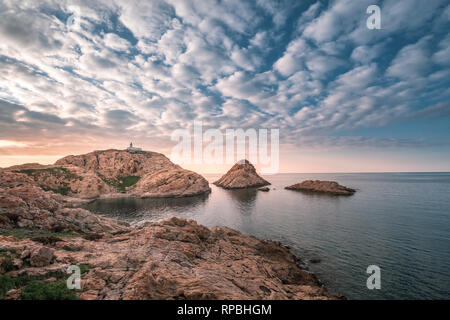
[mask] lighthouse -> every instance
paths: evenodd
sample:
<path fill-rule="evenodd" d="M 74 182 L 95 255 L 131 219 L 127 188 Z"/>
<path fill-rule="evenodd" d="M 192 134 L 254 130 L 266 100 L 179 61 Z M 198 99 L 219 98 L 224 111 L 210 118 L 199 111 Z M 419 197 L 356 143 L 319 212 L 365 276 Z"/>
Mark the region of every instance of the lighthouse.
<path fill-rule="evenodd" d="M 142 151 L 142 149 L 140 148 L 134 147 L 132 142 L 130 142 L 130 144 L 128 148 L 125 150 L 131 152 L 138 151 Z"/>

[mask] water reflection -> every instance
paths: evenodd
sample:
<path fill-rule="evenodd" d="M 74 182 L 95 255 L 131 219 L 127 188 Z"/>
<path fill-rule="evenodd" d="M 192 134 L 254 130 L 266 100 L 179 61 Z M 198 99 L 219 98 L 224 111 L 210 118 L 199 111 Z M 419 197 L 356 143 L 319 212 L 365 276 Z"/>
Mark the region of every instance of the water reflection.
<path fill-rule="evenodd" d="M 240 213 L 247 216 L 251 214 L 254 208 L 257 196 L 258 191 L 255 187 L 250 189 L 246 189 L 228 190 L 227 191 L 232 201 L 237 207 Z"/>
<path fill-rule="evenodd" d="M 175 214 L 192 211 L 196 211 L 199 207 L 203 206 L 210 195 L 201 195 L 199 196 L 176 198 L 147 198 L 143 199 L 137 198 L 100 199 L 88 204 L 84 205 L 83 208 L 109 217 L 116 218 L 127 221 L 137 222 L 145 220 L 157 220 L 161 218 L 165 218 L 168 212 Z"/>
<path fill-rule="evenodd" d="M 309 191 L 307 190 L 294 190 L 284 189 L 288 192 L 292 193 L 302 195 L 308 199 L 321 200 L 326 201 L 328 200 L 337 202 L 343 199 L 352 197 L 352 195 L 338 195 L 330 193 Z"/>

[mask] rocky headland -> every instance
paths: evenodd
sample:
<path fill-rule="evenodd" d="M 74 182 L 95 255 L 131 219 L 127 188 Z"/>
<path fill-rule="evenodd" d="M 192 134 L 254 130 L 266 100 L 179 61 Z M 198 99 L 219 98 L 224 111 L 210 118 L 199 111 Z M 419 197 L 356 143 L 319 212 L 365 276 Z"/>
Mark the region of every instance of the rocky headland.
<path fill-rule="evenodd" d="M 353 195 L 356 191 L 356 190 L 343 186 L 334 181 L 307 180 L 300 183 L 285 187 L 285 189 L 290 190 L 301 191 L 307 193 L 321 193 L 335 195 Z"/>
<path fill-rule="evenodd" d="M 270 185 L 270 183 L 258 175 L 254 166 L 247 160 L 243 160 L 238 162 L 224 175 L 218 180 L 214 184 L 223 188 L 228 189 L 239 189 L 256 187 L 260 187 Z"/>
<path fill-rule="evenodd" d="M 181 197 L 198 195 L 210 192 L 209 182 L 200 175 L 194 172 L 186 170 L 174 164 L 164 155 L 157 152 L 116 150 L 96 151 L 82 155 L 64 157 L 52 165 L 26 164 L 0 170 L 0 185 L 11 186 L 23 184 L 36 186 L 49 191 L 69 197 L 81 199 L 90 199 L 110 197 Z"/>

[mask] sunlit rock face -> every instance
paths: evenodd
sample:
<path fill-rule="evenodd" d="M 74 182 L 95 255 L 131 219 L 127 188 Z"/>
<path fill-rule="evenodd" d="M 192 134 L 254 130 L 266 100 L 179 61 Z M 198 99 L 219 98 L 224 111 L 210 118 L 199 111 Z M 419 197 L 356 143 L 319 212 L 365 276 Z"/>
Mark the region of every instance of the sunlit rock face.
<path fill-rule="evenodd" d="M 221 177 L 218 181 L 214 182 L 215 185 L 222 187 L 226 189 L 238 189 L 256 187 L 261 187 L 266 185 L 270 185 L 270 183 L 258 175 L 254 166 L 247 160 L 242 160 L 235 164 L 226 174 Z"/>
<path fill-rule="evenodd" d="M 173 163 L 164 155 L 157 152 L 117 150 L 107 150 L 103 151 L 95 151 L 87 154 L 75 156 L 71 155 L 58 160 L 54 165 L 44 166 L 37 164 L 30 164 L 11 167 L 3 170 L 2 174 L 8 177 L 10 186 L 21 182 L 38 186 L 45 190 L 77 198 L 89 198 L 127 196 L 146 197 L 180 197 L 197 195 L 210 192 L 209 184 L 202 176 L 194 172 L 186 170 Z"/>
<path fill-rule="evenodd" d="M 27 184 L 10 187 L 0 187 L 0 228 L 9 229 L 19 228 L 19 229 L 42 230 L 52 232 L 77 232 L 85 234 L 96 232 L 119 232 L 127 229 L 127 226 L 122 223 L 95 215 L 85 209 L 67 207 L 68 203 L 63 196 L 51 191 L 46 191 L 35 185 Z"/>

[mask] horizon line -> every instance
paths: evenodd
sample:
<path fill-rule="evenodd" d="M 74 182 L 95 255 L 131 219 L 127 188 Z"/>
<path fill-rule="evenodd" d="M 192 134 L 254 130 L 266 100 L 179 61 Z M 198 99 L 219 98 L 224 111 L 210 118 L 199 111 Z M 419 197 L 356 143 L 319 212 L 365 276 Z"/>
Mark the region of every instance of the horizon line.
<path fill-rule="evenodd" d="M 355 171 L 353 172 L 281 172 L 274 174 L 259 174 L 262 175 L 267 176 L 279 174 L 365 174 L 386 173 L 450 173 L 450 171 Z M 223 174 L 220 172 L 214 173 L 208 172 L 210 173 L 202 173 L 205 174 Z"/>

